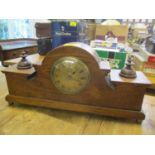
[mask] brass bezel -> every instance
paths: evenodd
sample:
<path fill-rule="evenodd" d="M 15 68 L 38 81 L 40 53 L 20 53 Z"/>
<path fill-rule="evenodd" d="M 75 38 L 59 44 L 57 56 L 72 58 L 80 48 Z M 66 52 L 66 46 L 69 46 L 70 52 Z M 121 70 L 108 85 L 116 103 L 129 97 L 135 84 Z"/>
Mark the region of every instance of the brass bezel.
<path fill-rule="evenodd" d="M 83 61 L 76 57 L 68 56 L 60 58 L 59 59 L 55 61 L 51 68 L 50 75 L 50 76 L 52 80 L 53 85 L 58 89 L 61 93 L 66 94 L 72 95 L 77 94 L 84 90 L 87 86 L 90 81 L 91 77 L 90 71 L 88 67 Z M 61 88 L 63 87 L 61 87 L 57 84 L 55 83 L 55 79 L 54 74 L 56 67 L 61 64 L 67 60 L 74 61 L 74 62 L 76 61 L 82 65 L 87 74 L 87 79 L 85 83 L 80 88 L 76 90 L 77 89 L 70 91 L 68 91 Z"/>

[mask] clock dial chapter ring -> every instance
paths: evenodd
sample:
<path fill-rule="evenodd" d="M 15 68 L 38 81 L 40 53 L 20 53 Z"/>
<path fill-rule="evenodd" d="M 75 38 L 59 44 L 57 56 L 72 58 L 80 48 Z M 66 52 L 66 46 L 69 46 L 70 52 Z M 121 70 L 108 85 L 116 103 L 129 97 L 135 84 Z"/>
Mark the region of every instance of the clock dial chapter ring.
<path fill-rule="evenodd" d="M 74 57 L 63 57 L 54 62 L 54 63 L 51 68 L 51 72 L 50 73 L 51 79 L 54 85 L 61 93 L 66 94 L 77 94 L 83 90 L 88 84 L 90 80 L 90 72 L 86 64 L 78 58 Z"/>

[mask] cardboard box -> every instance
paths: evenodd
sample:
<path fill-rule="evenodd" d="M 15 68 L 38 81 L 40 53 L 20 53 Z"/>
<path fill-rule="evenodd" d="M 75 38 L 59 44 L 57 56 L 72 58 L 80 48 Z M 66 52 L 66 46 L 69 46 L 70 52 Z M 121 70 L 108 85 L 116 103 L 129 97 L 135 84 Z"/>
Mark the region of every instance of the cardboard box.
<path fill-rule="evenodd" d="M 122 69 L 125 65 L 126 57 L 127 53 L 125 51 L 123 52 L 118 52 L 110 51 L 100 48 L 94 48 L 96 51 L 98 55 L 102 61 L 109 61 L 110 67 L 113 69 Z"/>
<path fill-rule="evenodd" d="M 134 64 L 135 62 L 134 67 L 134 68 L 139 71 L 142 71 L 152 83 L 152 85 L 148 88 L 153 89 L 155 89 L 155 63 L 146 62 L 142 57 L 136 54 L 134 58 Z"/>
<path fill-rule="evenodd" d="M 95 38 L 96 28 L 96 24 L 94 23 L 95 24 L 91 23 L 89 23 L 87 24 L 86 35 L 89 40 L 94 40 Z"/>
<path fill-rule="evenodd" d="M 137 54 L 135 54 L 134 57 L 134 66 L 135 70 L 141 71 L 145 73 L 147 76 L 151 76 L 155 77 L 155 62 L 150 62 L 146 61 L 143 57 Z"/>
<path fill-rule="evenodd" d="M 113 50 L 111 51 L 119 52 L 118 47 L 118 43 L 106 41 L 98 40 L 92 40 L 90 44 L 92 48 L 95 47 L 93 48 L 97 47 L 95 48 L 101 48 L 109 51 Z"/>
<path fill-rule="evenodd" d="M 55 21 L 51 23 L 52 35 L 53 39 L 52 40 L 52 48 L 55 48 L 63 44 L 71 42 L 78 42 L 80 39 L 80 34 L 82 27 L 82 25 L 81 25 L 75 21 Z"/>
<path fill-rule="evenodd" d="M 51 23 L 37 23 L 35 24 L 36 32 L 36 36 L 39 38 L 43 38 L 44 37 L 48 38 L 52 38 L 52 34 Z"/>
<path fill-rule="evenodd" d="M 122 42 L 123 43 L 127 42 L 128 34 L 128 25 L 97 25 L 96 28 L 96 33 L 95 38 L 98 40 L 104 40 L 106 35 L 107 35 L 108 32 L 112 32 L 115 36 L 116 38 L 117 36 L 118 42 Z"/>

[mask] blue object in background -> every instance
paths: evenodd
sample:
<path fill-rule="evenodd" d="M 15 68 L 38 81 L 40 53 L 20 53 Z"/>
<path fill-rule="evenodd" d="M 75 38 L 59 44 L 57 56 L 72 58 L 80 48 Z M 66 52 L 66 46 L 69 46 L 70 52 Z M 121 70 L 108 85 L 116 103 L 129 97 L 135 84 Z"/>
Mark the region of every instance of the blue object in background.
<path fill-rule="evenodd" d="M 53 37 L 52 44 L 52 48 L 55 48 L 60 45 L 71 42 L 76 42 L 80 40 L 80 35 L 79 37 L 80 29 L 80 24 L 78 22 L 72 21 L 53 21 L 51 25 L 52 27 L 52 39 Z"/>

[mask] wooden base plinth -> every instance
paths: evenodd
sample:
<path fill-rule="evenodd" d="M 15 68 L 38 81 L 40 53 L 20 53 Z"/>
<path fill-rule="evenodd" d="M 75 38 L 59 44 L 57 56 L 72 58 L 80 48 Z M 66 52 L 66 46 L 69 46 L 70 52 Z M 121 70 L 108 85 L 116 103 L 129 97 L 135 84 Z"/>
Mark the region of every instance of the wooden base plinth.
<path fill-rule="evenodd" d="M 97 106 L 93 106 L 81 104 L 70 103 L 62 102 L 51 100 L 42 99 L 36 98 L 24 97 L 11 95 L 7 95 L 6 98 L 6 100 L 10 103 L 16 102 L 17 103 L 30 105 L 44 107 L 56 109 L 65 110 L 80 112 L 84 112 L 89 113 L 106 116 L 116 117 L 121 118 L 126 118 L 138 120 L 142 120 L 146 117 L 145 116 L 141 111 L 136 111 L 112 108 L 106 108 Z"/>

